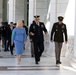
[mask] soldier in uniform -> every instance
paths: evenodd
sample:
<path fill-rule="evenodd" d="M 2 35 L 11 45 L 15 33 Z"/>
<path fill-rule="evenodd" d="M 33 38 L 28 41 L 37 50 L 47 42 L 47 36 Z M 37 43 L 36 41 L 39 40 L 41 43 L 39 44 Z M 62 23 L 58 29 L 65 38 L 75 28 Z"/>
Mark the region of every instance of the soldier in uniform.
<path fill-rule="evenodd" d="M 54 41 L 55 43 L 55 52 L 56 60 L 56 64 L 61 64 L 60 57 L 62 45 L 64 41 L 64 35 L 65 37 L 65 41 L 67 44 L 67 30 L 66 26 L 63 22 L 63 17 L 61 16 L 58 17 L 58 22 L 54 23 L 52 28 L 51 35 L 51 41 L 55 40 Z M 53 40 L 53 35 L 54 37 L 54 38 Z"/>
<path fill-rule="evenodd" d="M 46 30 L 45 26 L 43 22 L 39 22 L 39 17 L 41 16 L 36 16 L 38 15 L 34 16 L 35 20 L 34 21 L 31 25 L 29 31 L 29 32 L 32 37 L 32 39 L 34 46 L 35 60 L 35 61 L 37 65 L 40 60 L 40 58 L 44 50 L 44 40 L 43 31 L 44 31 L 46 35 L 47 33 L 47 28 Z"/>
<path fill-rule="evenodd" d="M 14 30 L 13 22 L 10 22 L 10 24 L 8 28 L 9 31 L 8 38 L 9 36 L 7 45 L 7 49 L 8 51 L 10 46 L 10 51 L 12 56 L 13 54 L 14 43 L 12 46 L 11 43 L 11 39 L 13 28 Z"/>

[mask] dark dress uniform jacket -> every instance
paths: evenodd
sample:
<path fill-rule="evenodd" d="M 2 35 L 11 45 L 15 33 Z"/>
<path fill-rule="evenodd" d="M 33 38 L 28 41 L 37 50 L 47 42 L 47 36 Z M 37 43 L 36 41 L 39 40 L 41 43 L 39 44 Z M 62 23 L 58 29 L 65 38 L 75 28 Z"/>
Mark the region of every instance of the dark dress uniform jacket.
<path fill-rule="evenodd" d="M 57 22 L 55 23 L 54 23 L 51 33 L 51 40 L 53 40 L 56 42 L 64 42 L 64 34 L 65 36 L 65 41 L 67 41 L 67 32 L 66 25 L 64 23 L 60 24 Z M 54 36 L 54 39 L 53 38 Z"/>
<path fill-rule="evenodd" d="M 39 21 L 39 25 L 38 25 L 34 22 L 33 22 L 30 27 L 29 33 L 30 32 L 34 33 L 34 36 L 32 36 L 32 40 L 35 42 L 43 42 L 44 40 L 43 31 L 46 32 L 48 31 L 46 29 L 44 23 L 40 22 Z"/>

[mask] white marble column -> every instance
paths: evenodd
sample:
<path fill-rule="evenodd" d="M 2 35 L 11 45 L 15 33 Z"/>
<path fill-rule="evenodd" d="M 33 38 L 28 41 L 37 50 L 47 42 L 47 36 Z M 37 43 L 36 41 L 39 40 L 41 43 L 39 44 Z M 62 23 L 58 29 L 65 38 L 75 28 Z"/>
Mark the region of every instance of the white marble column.
<path fill-rule="evenodd" d="M 75 29 L 74 34 L 74 58 L 76 58 L 76 0 L 75 1 L 75 27 L 74 31 Z"/>
<path fill-rule="evenodd" d="M 9 2 L 9 20 L 7 21 L 11 22 L 11 21 L 15 23 L 16 22 L 19 20 L 24 20 L 24 0 L 9 0 L 8 4 Z"/>
<path fill-rule="evenodd" d="M 8 22 L 10 23 L 11 22 L 15 22 L 15 0 L 10 0 L 8 1 L 9 7 L 9 17 Z"/>
<path fill-rule="evenodd" d="M 35 8 L 34 4 L 34 0 L 29 0 L 29 27 L 32 22 L 34 18 L 33 19 L 35 9 L 33 8 Z"/>

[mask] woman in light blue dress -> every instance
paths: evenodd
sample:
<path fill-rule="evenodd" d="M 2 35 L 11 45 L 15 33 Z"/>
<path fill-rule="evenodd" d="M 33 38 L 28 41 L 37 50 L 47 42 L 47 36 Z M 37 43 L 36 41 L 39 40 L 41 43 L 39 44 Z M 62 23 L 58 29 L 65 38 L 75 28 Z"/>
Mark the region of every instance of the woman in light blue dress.
<path fill-rule="evenodd" d="M 21 20 L 17 22 L 16 29 L 15 27 L 12 33 L 12 46 L 14 42 L 15 44 L 15 52 L 17 56 L 18 64 L 20 64 L 21 60 L 22 52 L 23 54 L 24 47 L 26 40 L 26 31 L 24 27 L 23 29 L 23 22 Z"/>

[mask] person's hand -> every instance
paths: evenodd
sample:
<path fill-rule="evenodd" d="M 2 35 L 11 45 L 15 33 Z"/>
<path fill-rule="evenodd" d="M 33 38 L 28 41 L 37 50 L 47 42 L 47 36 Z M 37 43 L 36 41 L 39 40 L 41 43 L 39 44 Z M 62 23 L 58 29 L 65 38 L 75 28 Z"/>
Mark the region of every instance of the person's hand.
<path fill-rule="evenodd" d="M 13 42 L 11 42 L 12 47 L 13 46 Z"/>
<path fill-rule="evenodd" d="M 48 35 L 48 32 L 45 32 L 46 35 Z"/>
<path fill-rule="evenodd" d="M 24 45 L 26 45 L 26 42 L 24 42 Z"/>
<path fill-rule="evenodd" d="M 33 37 L 34 33 L 31 32 L 30 33 Z"/>

